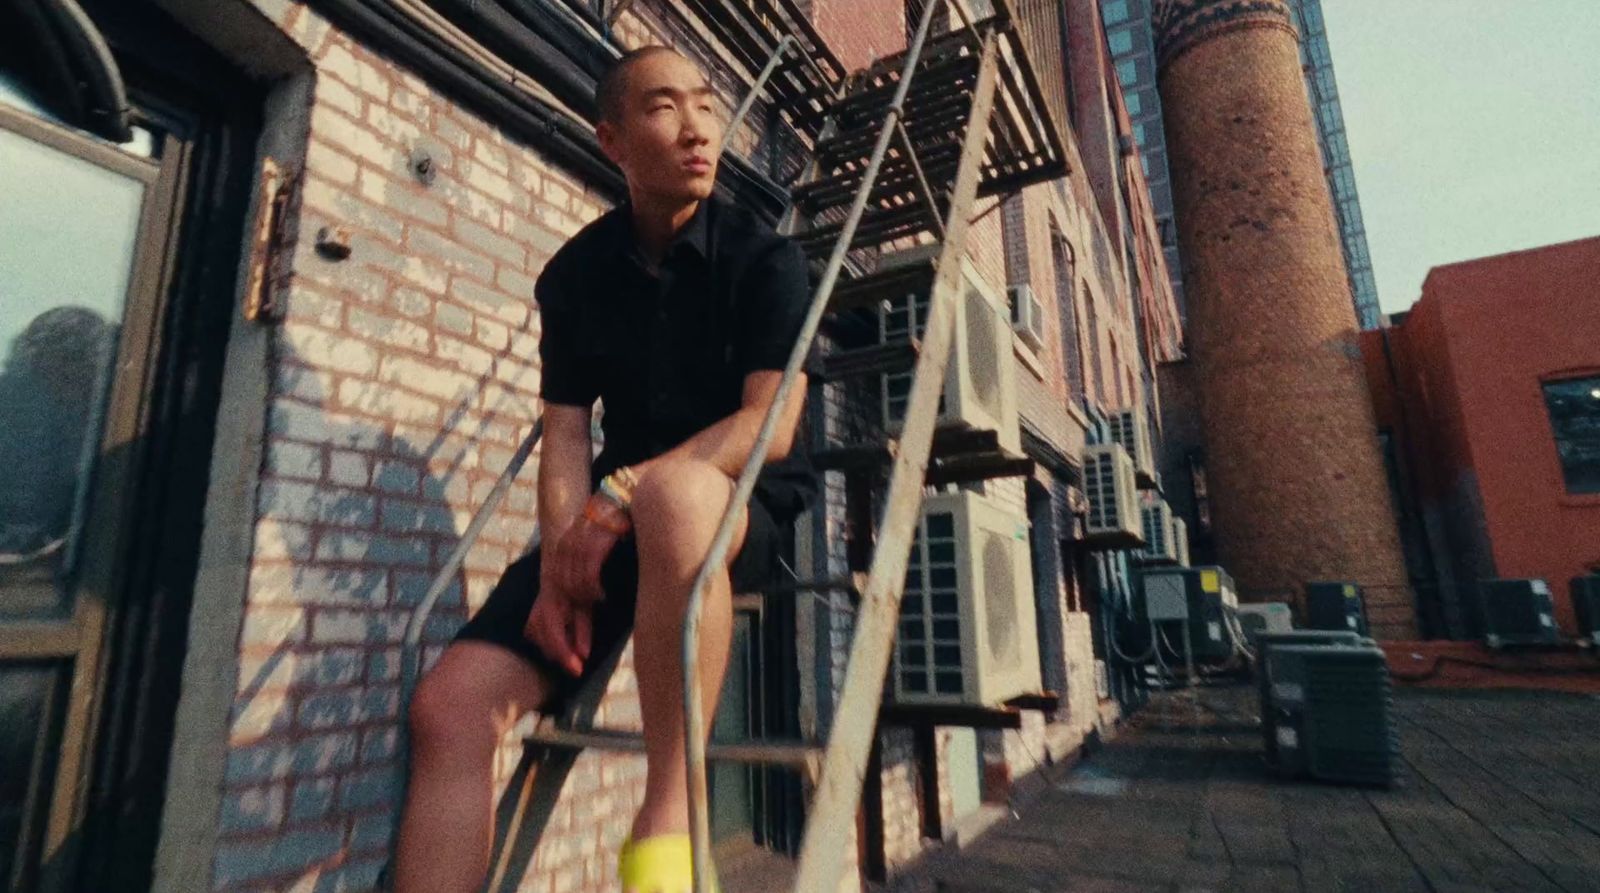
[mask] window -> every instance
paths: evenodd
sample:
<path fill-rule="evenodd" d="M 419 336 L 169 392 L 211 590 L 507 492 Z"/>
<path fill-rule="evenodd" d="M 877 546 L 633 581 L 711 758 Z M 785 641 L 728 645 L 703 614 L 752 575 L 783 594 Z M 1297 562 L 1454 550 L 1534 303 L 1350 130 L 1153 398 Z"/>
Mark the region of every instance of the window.
<path fill-rule="evenodd" d="M 1102 7 L 1102 13 L 1105 24 L 1112 25 L 1126 21 L 1130 18 L 1127 0 L 1106 0 Z"/>
<path fill-rule="evenodd" d="M 1051 235 L 1053 268 L 1057 300 L 1063 363 L 1066 369 L 1067 380 L 1075 405 L 1082 407 L 1084 400 L 1084 371 L 1077 315 L 1076 267 L 1074 250 L 1052 223 Z"/>
<path fill-rule="evenodd" d="M 1133 47 L 1132 33 L 1130 29 L 1124 28 L 1108 32 L 1108 44 L 1110 51 L 1113 55 L 1121 55 L 1131 52 Z"/>
<path fill-rule="evenodd" d="M 1150 174 L 1150 165 L 1149 158 L 1141 154 L 1140 160 L 1143 173 L 1147 178 Z"/>
<path fill-rule="evenodd" d="M 1543 393 L 1568 494 L 1600 494 L 1600 375 L 1544 382 Z"/>
<path fill-rule="evenodd" d="M 1146 136 L 1145 133 L 1145 127 L 1143 123 L 1132 123 L 1132 131 L 1135 141 L 1142 149 L 1145 143 Z"/>
<path fill-rule="evenodd" d="M 1139 77 L 1136 62 L 1132 59 L 1125 59 L 1116 63 L 1116 69 L 1120 83 L 1125 88 L 1137 82 Z"/>
<path fill-rule="evenodd" d="M 1126 108 L 1131 118 L 1142 114 L 1142 100 L 1140 91 L 1136 90 L 1127 90 L 1124 95 Z"/>

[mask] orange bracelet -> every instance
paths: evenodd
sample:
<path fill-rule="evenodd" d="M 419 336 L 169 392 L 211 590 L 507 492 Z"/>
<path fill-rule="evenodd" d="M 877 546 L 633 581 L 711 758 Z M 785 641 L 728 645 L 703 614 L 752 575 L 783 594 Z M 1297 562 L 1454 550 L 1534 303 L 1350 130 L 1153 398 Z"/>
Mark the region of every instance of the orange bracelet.
<path fill-rule="evenodd" d="M 583 516 L 586 520 L 609 532 L 621 536 L 631 531 L 631 524 L 625 517 L 621 519 L 611 516 L 598 504 L 597 499 L 611 501 L 597 495 L 591 497 L 584 505 Z"/>

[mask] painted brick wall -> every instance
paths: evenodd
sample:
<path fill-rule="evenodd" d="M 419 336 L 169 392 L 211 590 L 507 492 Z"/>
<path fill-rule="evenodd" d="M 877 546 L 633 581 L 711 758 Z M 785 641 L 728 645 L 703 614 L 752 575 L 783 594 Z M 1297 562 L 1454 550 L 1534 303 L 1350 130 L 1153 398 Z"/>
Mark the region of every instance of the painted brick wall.
<path fill-rule="evenodd" d="M 811 0 L 808 6 L 818 32 L 849 72 L 866 66 L 876 59 L 906 49 L 905 6 L 903 0 L 875 0 L 869 3 L 858 0 Z"/>

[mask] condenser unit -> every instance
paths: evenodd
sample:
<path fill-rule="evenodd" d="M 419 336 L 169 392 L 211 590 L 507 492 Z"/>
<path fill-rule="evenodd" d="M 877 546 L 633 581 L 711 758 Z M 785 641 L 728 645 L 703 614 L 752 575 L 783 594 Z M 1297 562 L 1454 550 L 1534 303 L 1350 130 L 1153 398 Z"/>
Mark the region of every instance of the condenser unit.
<path fill-rule="evenodd" d="M 1256 671 L 1264 748 L 1269 764 L 1277 761 L 1277 718 L 1281 713 L 1274 708 L 1274 692 L 1271 681 L 1273 677 L 1271 666 L 1274 650 L 1279 647 L 1305 645 L 1336 645 L 1355 646 L 1363 644 L 1363 638 L 1351 631 L 1324 630 L 1301 630 L 1283 632 L 1259 632 L 1254 639 Z M 1300 699 L 1304 693 L 1290 686 L 1284 692 L 1291 702 Z"/>
<path fill-rule="evenodd" d="M 1239 605 L 1237 610 L 1240 627 L 1248 643 L 1254 645 L 1261 634 L 1285 633 L 1293 631 L 1292 611 L 1288 604 L 1280 602 L 1265 602 L 1267 603 L 1243 604 Z"/>
<path fill-rule="evenodd" d="M 1132 458 L 1138 484 L 1141 489 L 1151 489 L 1156 487 L 1153 447 L 1145 414 L 1135 409 L 1130 409 L 1114 413 L 1109 417 L 1109 425 L 1112 441 L 1122 445 Z"/>
<path fill-rule="evenodd" d="M 955 703 L 993 706 L 1019 694 L 1036 692 L 1041 688 L 1033 587 L 1026 520 L 972 492 L 928 496 L 911 550 L 901 611 L 893 677 L 895 698 L 904 703 Z"/>
<path fill-rule="evenodd" d="M 1551 593 L 1545 581 L 1537 579 L 1497 579 L 1481 581 L 1480 591 L 1486 633 L 1485 640 L 1489 647 L 1496 648 L 1506 645 L 1532 645 L 1555 644 L 1559 639 Z"/>
<path fill-rule="evenodd" d="M 1011 331 L 1004 313 L 971 276 L 963 276 L 964 289 L 955 302 L 955 327 L 939 408 L 939 426 L 997 431 L 1001 447 L 1014 452 L 1021 451 Z M 921 290 L 881 303 L 879 311 L 880 343 L 892 343 L 921 338 L 927 322 L 931 299 L 930 291 Z M 881 406 L 885 429 L 896 434 L 902 426 L 912 387 L 913 369 L 881 375 Z M 914 249 L 893 255 L 880 263 L 880 269 L 926 260 L 926 250 Z"/>
<path fill-rule="evenodd" d="M 1084 457 L 1084 492 L 1089 505 L 1085 526 L 1085 539 L 1089 545 L 1113 549 L 1136 548 L 1144 544 L 1142 517 L 1140 513 L 1132 460 L 1121 445 L 1111 443 L 1086 446 Z"/>
<path fill-rule="evenodd" d="M 1368 628 L 1361 588 L 1357 584 L 1349 582 L 1307 582 L 1306 587 L 1305 613 L 1306 625 L 1313 629 L 1350 630 L 1366 636 Z"/>
<path fill-rule="evenodd" d="M 1191 558 L 1187 522 L 1180 517 L 1174 516 L 1171 523 L 1171 537 L 1176 557 L 1176 563 L 1183 568 L 1191 565 Z"/>
<path fill-rule="evenodd" d="M 1578 623 L 1578 635 L 1587 639 L 1593 647 L 1600 648 L 1600 574 L 1592 574 L 1587 576 L 1574 577 L 1570 582 L 1571 599 Z"/>
<path fill-rule="evenodd" d="M 1035 351 L 1042 350 L 1044 346 L 1045 336 L 1044 308 L 1031 284 L 1022 283 L 1009 286 L 1007 290 L 1008 302 L 1010 306 L 1012 327 L 1018 336 Z"/>
<path fill-rule="evenodd" d="M 1336 783 L 1388 786 L 1394 783 L 1398 761 L 1398 735 L 1393 719 L 1391 682 L 1383 652 L 1370 642 L 1357 645 L 1300 645 L 1274 646 L 1269 666 L 1277 768 L 1284 776 L 1305 776 Z"/>
<path fill-rule="evenodd" d="M 1140 560 L 1147 564 L 1178 564 L 1178 554 L 1173 538 L 1173 519 L 1170 507 L 1164 500 L 1157 500 L 1143 506 L 1141 510 L 1145 543 L 1145 547 L 1137 553 Z"/>
<path fill-rule="evenodd" d="M 1144 570 L 1138 577 L 1137 590 L 1139 596 L 1134 613 L 1134 634 L 1147 622 L 1154 621 L 1168 646 L 1163 652 L 1182 660 L 1185 645 L 1181 636 L 1187 636 L 1189 648 L 1195 661 L 1206 663 L 1225 661 L 1235 655 L 1234 629 L 1237 607 L 1231 577 L 1220 567 L 1170 568 Z M 1138 635 L 1130 635 L 1131 640 L 1139 641 Z"/>

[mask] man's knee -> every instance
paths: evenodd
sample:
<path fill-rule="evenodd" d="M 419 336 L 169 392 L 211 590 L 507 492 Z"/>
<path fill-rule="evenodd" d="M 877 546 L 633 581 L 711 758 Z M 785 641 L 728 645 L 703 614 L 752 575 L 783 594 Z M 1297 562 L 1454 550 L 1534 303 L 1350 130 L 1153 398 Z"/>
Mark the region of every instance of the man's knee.
<path fill-rule="evenodd" d="M 659 525 L 668 530 L 681 530 L 686 525 L 701 525 L 715 522 L 720 516 L 732 491 L 732 482 L 720 469 L 706 462 L 695 460 L 674 460 L 653 466 L 639 482 L 634 492 L 632 511 L 636 524 Z"/>
<path fill-rule="evenodd" d="M 423 677 L 412 696 L 407 715 L 412 740 L 415 746 L 425 749 L 433 747 L 493 747 L 498 734 L 494 706 L 483 697 L 471 680 L 463 678 L 455 666 L 437 668 Z"/>

